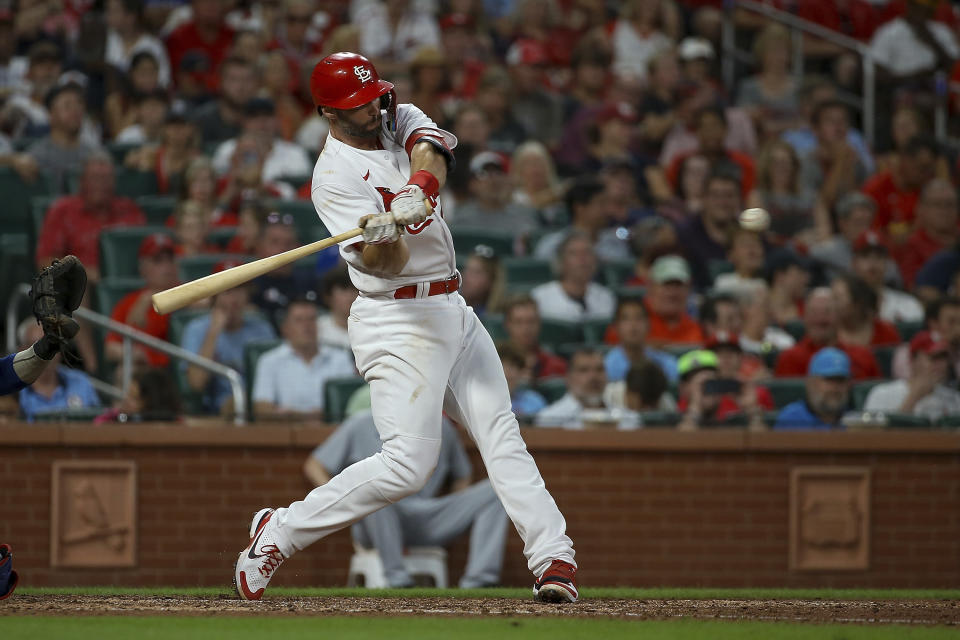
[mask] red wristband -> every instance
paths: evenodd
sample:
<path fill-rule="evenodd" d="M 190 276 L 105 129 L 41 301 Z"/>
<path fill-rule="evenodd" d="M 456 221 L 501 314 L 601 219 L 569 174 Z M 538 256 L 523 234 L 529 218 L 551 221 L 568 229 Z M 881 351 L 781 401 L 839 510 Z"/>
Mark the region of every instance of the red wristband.
<path fill-rule="evenodd" d="M 440 184 L 438 180 L 433 174 L 426 170 L 419 170 L 413 174 L 407 184 L 419 186 L 427 197 L 436 197 L 439 193 Z"/>

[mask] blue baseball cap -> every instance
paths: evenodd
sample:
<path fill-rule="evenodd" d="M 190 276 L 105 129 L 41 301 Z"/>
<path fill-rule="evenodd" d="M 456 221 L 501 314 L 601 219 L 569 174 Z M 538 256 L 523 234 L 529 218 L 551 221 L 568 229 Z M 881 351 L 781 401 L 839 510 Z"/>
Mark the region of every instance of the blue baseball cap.
<path fill-rule="evenodd" d="M 808 367 L 808 375 L 813 376 L 829 378 L 850 378 L 850 359 L 842 350 L 832 347 L 828 347 L 822 349 L 815 354 L 811 360 Z"/>

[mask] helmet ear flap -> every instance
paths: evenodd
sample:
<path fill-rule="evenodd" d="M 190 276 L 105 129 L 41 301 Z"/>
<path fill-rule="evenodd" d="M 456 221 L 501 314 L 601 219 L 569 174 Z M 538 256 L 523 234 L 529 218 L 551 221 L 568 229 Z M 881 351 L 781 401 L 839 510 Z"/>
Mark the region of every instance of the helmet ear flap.
<path fill-rule="evenodd" d="M 380 98 L 380 108 L 387 112 L 388 127 L 390 130 L 395 132 L 397 127 L 397 100 L 396 91 L 392 89 L 387 93 L 383 94 Z"/>

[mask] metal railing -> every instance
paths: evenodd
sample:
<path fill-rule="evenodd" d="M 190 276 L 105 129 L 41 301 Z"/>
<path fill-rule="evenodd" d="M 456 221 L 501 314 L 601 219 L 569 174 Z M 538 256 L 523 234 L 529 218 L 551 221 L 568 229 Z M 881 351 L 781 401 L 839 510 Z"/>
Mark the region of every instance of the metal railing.
<path fill-rule="evenodd" d="M 122 337 L 122 387 L 120 388 L 91 376 L 91 381 L 97 390 L 114 397 L 123 397 L 131 385 L 133 366 L 133 343 L 141 344 L 167 355 L 176 360 L 181 360 L 217 375 L 227 378 L 231 388 L 234 406 L 234 424 L 241 425 L 246 423 L 247 411 L 243 380 L 239 372 L 234 369 L 184 349 L 171 343 L 158 339 L 131 326 L 117 322 L 105 315 L 81 307 L 74 311 L 74 316 L 99 327 L 118 334 Z M 7 352 L 15 352 L 18 348 L 16 332 L 18 322 L 17 312 L 21 300 L 29 299 L 30 285 L 22 283 L 12 291 L 8 302 L 6 319 L 7 333 Z"/>
<path fill-rule="evenodd" d="M 753 0 L 726 0 L 724 4 L 722 31 L 722 44 L 724 52 L 722 70 L 725 86 L 733 88 L 736 78 L 735 63 L 739 60 L 748 62 L 752 61 L 751 55 L 736 50 L 734 16 L 735 10 L 740 9 L 762 15 L 775 21 L 790 29 L 793 72 L 795 76 L 802 77 L 804 70 L 804 33 L 816 37 L 858 54 L 861 58 L 863 95 L 856 102 L 861 111 L 863 133 L 869 145 L 873 146 L 875 138 L 875 125 L 876 67 L 869 47 L 862 42 L 798 17 L 791 13 L 777 9 Z"/>

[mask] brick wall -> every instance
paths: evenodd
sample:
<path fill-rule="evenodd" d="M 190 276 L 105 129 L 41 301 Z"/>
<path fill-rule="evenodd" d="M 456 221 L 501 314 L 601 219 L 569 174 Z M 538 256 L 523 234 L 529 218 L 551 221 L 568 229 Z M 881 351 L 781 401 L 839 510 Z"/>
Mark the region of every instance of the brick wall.
<path fill-rule="evenodd" d="M 960 435 L 952 433 L 749 434 L 741 431 L 719 431 L 691 434 L 651 430 L 631 433 L 534 430 L 524 436 L 568 523 L 568 532 L 575 541 L 582 582 L 589 585 L 955 587 L 960 576 Z M 326 428 L 253 427 L 245 428 L 63 426 L 0 426 L 0 541 L 12 543 L 24 585 L 213 585 L 230 583 L 233 558 L 245 544 L 250 515 L 261 506 L 286 504 L 303 496 L 309 489 L 300 471 L 304 458 L 331 430 Z M 108 570 L 50 568 L 51 463 L 69 459 L 132 460 L 138 465 L 138 567 Z M 790 469 L 807 465 L 868 467 L 872 475 L 872 518 L 870 569 L 856 572 L 792 572 L 788 566 Z M 347 532 L 339 532 L 291 559 L 277 576 L 276 585 L 343 585 L 352 548 Z M 502 581 L 509 586 L 530 584 L 519 537 L 511 532 Z M 451 580 L 457 580 L 465 560 L 466 542 L 460 539 L 451 550 Z"/>

